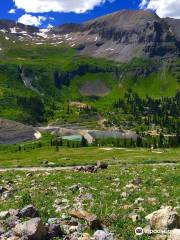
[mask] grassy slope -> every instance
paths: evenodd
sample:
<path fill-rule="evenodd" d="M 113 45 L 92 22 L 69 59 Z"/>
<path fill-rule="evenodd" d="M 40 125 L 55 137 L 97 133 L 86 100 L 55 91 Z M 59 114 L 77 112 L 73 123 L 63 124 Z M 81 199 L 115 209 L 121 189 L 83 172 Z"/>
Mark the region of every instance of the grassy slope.
<path fill-rule="evenodd" d="M 33 118 L 33 111 L 18 104 L 16 100 L 20 97 L 32 97 L 43 104 L 44 108 L 44 115 L 42 121 L 45 121 L 57 118 L 61 118 L 62 112 L 62 106 L 66 106 L 66 102 L 70 100 L 84 101 L 97 107 L 100 112 L 106 111 L 112 104 L 116 100 L 123 97 L 128 88 L 132 88 L 136 92 L 142 97 L 148 95 L 153 97 L 170 96 L 174 95 L 180 87 L 176 77 L 163 68 L 159 73 L 154 73 L 147 77 L 139 77 L 133 78 L 132 73 L 138 68 L 146 68 L 151 64 L 155 64 L 147 61 L 137 60 L 127 64 L 118 64 L 102 59 L 94 59 L 89 57 L 77 56 L 75 50 L 71 49 L 66 46 L 37 46 L 25 45 L 20 47 L 18 43 L 11 45 L 8 41 L 4 43 L 5 49 L 0 56 L 0 117 L 9 118 L 30 123 L 34 123 L 38 120 Z M 104 82 L 111 91 L 108 95 L 97 100 L 87 97 L 81 95 L 79 89 L 84 84 L 89 81 L 96 82 L 96 80 Z M 59 89 L 54 85 L 54 74 L 55 70 L 61 73 L 76 72 L 71 78 L 70 86 Z M 33 85 L 40 91 L 40 95 L 25 87 L 19 76 L 18 67 L 22 66 L 28 76 L 32 78 Z M 110 73 L 109 68 L 114 69 L 115 66 L 120 75 L 123 71 L 131 70 L 131 74 L 127 74 L 122 78 L 117 77 L 115 71 Z M 82 74 L 78 70 L 88 66 L 89 70 Z M 51 116 L 55 113 L 54 117 Z"/>
<path fill-rule="evenodd" d="M 105 108 L 105 109 L 118 99 L 123 97 L 126 92 L 127 92 L 128 88 L 131 88 L 134 92 L 138 93 L 139 96 L 143 98 L 147 96 L 147 95 L 154 98 L 158 98 L 164 96 L 174 96 L 176 92 L 180 89 L 180 85 L 174 77 L 168 72 L 164 72 L 166 73 L 158 72 L 160 73 L 155 73 L 145 78 L 140 78 L 135 81 L 132 79 L 125 79 L 123 82 L 119 82 L 112 87 L 112 91 L 108 96 L 104 97 L 98 101 L 95 105 L 100 108 Z"/>

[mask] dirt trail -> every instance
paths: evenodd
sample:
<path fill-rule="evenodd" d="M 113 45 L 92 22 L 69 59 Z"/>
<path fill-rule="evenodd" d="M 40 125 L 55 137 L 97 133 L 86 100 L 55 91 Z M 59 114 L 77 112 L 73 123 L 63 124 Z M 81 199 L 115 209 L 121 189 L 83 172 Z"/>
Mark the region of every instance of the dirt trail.
<path fill-rule="evenodd" d="M 44 172 L 55 171 L 62 171 L 73 170 L 75 168 L 82 167 L 86 167 L 84 166 L 69 166 L 65 167 L 30 167 L 12 168 L 0 168 L 0 173 L 3 172 L 13 171 L 26 172 L 36 172 L 40 171 Z M 140 166 L 152 166 L 156 167 L 161 166 L 180 166 L 180 163 L 154 163 L 150 164 L 138 163 L 122 164 L 124 163 L 118 165 L 121 166 L 135 166 L 139 165 Z M 110 165 L 108 166 L 112 166 L 114 165 Z"/>
<path fill-rule="evenodd" d="M 44 171 L 42 172 L 49 171 L 56 171 L 71 170 L 75 168 L 75 166 L 71 166 L 67 167 L 29 167 L 13 168 L 0 168 L 0 172 L 14 171 L 27 172 L 25 171 L 31 172 Z M 78 167 L 77 165 L 76 167 Z"/>

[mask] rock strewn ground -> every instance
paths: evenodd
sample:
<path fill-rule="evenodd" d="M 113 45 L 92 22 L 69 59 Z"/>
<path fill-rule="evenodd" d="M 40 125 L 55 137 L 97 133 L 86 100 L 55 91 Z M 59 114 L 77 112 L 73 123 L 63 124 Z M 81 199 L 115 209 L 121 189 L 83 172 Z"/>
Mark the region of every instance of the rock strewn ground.
<path fill-rule="evenodd" d="M 50 172 L 30 172 L 23 173 L 19 172 L 9 172 L 0 174 L 0 210 L 1 236 L 6 237 L 2 234 L 11 233 L 21 235 L 21 231 L 25 232 L 30 235 L 42 232 L 42 236 L 51 238 L 56 233 L 60 237 L 57 239 L 72 240 L 113 240 L 111 239 L 119 240 L 136 239 L 135 230 L 137 227 L 141 227 L 143 231 L 143 240 L 178 240 L 180 227 L 179 222 L 180 217 L 178 188 L 179 166 L 110 166 L 107 168 L 102 162 L 98 162 L 98 167 L 105 170 L 91 171 L 79 168 L 74 171 Z M 28 225 L 28 229 L 24 228 Z"/>

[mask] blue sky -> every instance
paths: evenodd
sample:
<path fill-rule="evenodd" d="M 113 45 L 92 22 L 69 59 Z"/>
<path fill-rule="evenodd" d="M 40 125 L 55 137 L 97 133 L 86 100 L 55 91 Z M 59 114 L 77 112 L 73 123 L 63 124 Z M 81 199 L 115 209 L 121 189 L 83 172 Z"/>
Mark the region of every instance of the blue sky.
<path fill-rule="evenodd" d="M 124 9 L 140 9 L 140 3 L 142 8 L 149 8 L 155 10 L 159 15 L 180 18 L 180 0 L 169 0 L 168 5 L 166 0 L 101 0 L 0 0 L 0 19 L 10 19 L 22 22 L 26 24 L 34 25 L 42 27 L 53 26 L 71 22 L 78 23 L 84 22 L 93 18 Z"/>

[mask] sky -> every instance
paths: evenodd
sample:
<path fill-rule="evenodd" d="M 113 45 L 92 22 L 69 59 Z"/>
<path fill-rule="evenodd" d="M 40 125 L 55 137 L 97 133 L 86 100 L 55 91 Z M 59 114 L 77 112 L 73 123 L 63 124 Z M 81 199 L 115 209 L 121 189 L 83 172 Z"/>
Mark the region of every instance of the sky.
<path fill-rule="evenodd" d="M 117 11 L 124 9 L 150 9 L 154 11 L 161 17 L 167 17 L 180 18 L 180 0 L 0 0 L 0 19 L 9 19 L 21 22 L 28 25 L 32 25 L 43 28 L 49 28 L 67 23 L 81 23 L 100 16 Z"/>

